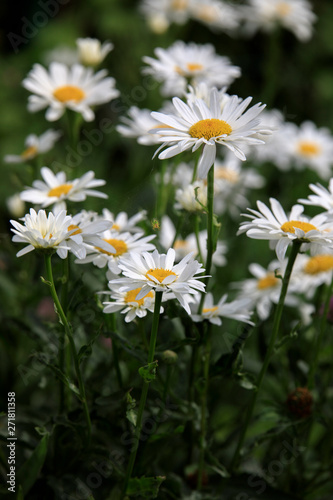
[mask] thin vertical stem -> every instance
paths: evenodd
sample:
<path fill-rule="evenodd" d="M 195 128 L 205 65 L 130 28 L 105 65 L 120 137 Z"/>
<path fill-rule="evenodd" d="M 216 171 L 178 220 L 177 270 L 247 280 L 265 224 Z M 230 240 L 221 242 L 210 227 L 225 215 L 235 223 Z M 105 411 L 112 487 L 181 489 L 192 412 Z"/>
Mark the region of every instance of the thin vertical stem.
<path fill-rule="evenodd" d="M 112 355 L 115 369 L 117 378 L 118 384 L 120 388 L 123 388 L 123 383 L 122 376 L 119 364 L 119 359 L 118 352 L 119 354 L 118 346 L 118 342 L 114 339 L 112 339 Z M 116 330 L 116 316 L 114 313 L 107 315 L 107 323 L 109 328 L 111 332 L 115 332 Z"/>
<path fill-rule="evenodd" d="M 201 263 L 202 262 L 203 262 L 200 244 L 200 239 L 199 234 L 200 230 L 200 218 L 198 214 L 196 214 L 194 215 L 195 219 L 195 235 L 198 253 L 198 257 Z"/>
<path fill-rule="evenodd" d="M 207 178 L 207 211 L 207 254 L 205 267 L 205 271 L 208 276 L 211 269 L 213 253 L 214 253 L 214 166 L 213 164 L 208 173 Z M 198 312 L 199 315 L 202 310 L 205 295 L 205 291 L 202 294 Z M 209 277 L 205 277 L 203 281 L 206 286 L 206 291 L 208 286 Z"/>
<path fill-rule="evenodd" d="M 56 307 L 57 312 L 63 325 L 65 330 L 65 334 L 68 338 L 72 356 L 74 363 L 77 378 L 79 387 L 80 398 L 82 402 L 85 417 L 87 426 L 86 444 L 89 445 L 90 441 L 91 433 L 91 423 L 90 416 L 87 404 L 84 385 L 82 377 L 78 358 L 74 341 L 72 334 L 71 328 L 69 324 L 66 316 L 64 312 L 56 291 L 53 277 L 51 259 L 51 255 L 45 255 L 45 261 L 47 276 L 49 283 L 52 298 Z"/>
<path fill-rule="evenodd" d="M 200 491 L 202 487 L 205 464 L 206 436 L 207 408 L 207 398 L 209 386 L 209 372 L 211 349 L 211 323 L 208 323 L 207 334 L 205 345 L 205 349 L 203 358 L 204 364 L 203 370 L 204 384 L 201 401 L 201 412 L 200 435 L 200 450 L 199 457 L 198 480 L 198 490 Z"/>
<path fill-rule="evenodd" d="M 316 336 L 315 341 L 312 358 L 312 361 L 308 377 L 308 389 L 310 390 L 314 388 L 315 376 L 317 368 L 320 348 L 324 334 L 326 330 L 327 322 L 327 317 L 328 313 L 333 290 L 333 276 L 329 287 L 328 288 L 321 319 L 320 324 L 319 332 Z"/>
<path fill-rule="evenodd" d="M 149 382 L 144 379 L 139 405 L 135 430 L 134 435 L 134 443 L 132 448 L 124 482 L 123 493 L 123 498 L 125 497 L 127 488 L 132 475 L 138 449 L 142 425 L 142 421 L 149 387 Z M 163 292 L 155 291 L 155 299 L 154 312 L 151 333 L 147 364 L 153 363 L 155 353 L 155 349 L 157 337 L 162 297 Z"/>
<path fill-rule="evenodd" d="M 59 368 L 66 376 L 70 376 L 70 353 L 68 347 L 68 343 L 65 331 L 61 335 L 61 341 L 59 351 Z M 68 293 L 69 271 L 69 259 L 67 258 L 62 260 L 63 271 L 61 292 L 60 299 L 61 304 L 65 315 L 67 315 L 68 301 Z M 71 400 L 69 391 L 65 385 L 61 383 L 60 386 L 60 397 L 59 410 L 61 414 L 63 411 L 67 412 L 70 407 L 70 400 Z"/>
<path fill-rule="evenodd" d="M 252 399 L 247 409 L 245 420 L 234 455 L 231 464 L 231 471 L 237 466 L 240 452 L 244 442 L 249 424 L 250 424 L 256 401 L 274 350 L 279 330 L 282 313 L 287 292 L 292 269 L 302 243 L 298 240 L 294 240 L 291 248 L 291 252 L 288 261 L 284 276 L 282 280 L 282 285 L 278 304 L 275 312 L 271 337 L 260 373 L 259 373 L 255 391 L 253 393 Z"/>

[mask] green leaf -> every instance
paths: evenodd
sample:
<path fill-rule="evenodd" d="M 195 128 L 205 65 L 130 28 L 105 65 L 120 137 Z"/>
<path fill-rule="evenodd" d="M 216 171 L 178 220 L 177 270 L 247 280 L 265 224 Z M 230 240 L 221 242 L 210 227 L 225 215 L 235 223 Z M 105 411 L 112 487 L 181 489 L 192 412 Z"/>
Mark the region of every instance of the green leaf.
<path fill-rule="evenodd" d="M 156 360 L 144 366 L 139 368 L 139 373 L 142 378 L 147 382 L 150 382 L 156 378 L 156 371 L 158 363 L 158 361 Z"/>
<path fill-rule="evenodd" d="M 155 477 L 150 477 L 132 478 L 129 482 L 128 487 L 126 491 L 126 494 L 133 497 L 138 497 L 146 499 L 152 499 L 157 498 L 158 493 L 160 485 L 167 478 L 164 476 L 159 476 Z"/>
<path fill-rule="evenodd" d="M 80 364 L 82 360 L 88 357 L 92 354 L 92 347 L 95 342 L 100 335 L 100 331 L 98 331 L 93 337 L 88 344 L 83 345 L 80 349 L 78 353 L 78 358 Z"/>
<path fill-rule="evenodd" d="M 18 472 L 17 477 L 17 483 L 22 487 L 23 495 L 26 495 L 36 481 L 40 471 L 42 468 L 46 457 L 48 445 L 49 438 L 49 434 L 46 434 L 41 440 L 29 458 L 22 466 Z"/>

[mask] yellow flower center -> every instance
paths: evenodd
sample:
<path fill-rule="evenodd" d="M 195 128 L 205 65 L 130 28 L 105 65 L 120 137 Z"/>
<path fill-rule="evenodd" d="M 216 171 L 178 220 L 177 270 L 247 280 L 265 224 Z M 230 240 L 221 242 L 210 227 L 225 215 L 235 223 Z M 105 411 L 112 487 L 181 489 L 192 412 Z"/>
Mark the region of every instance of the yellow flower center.
<path fill-rule="evenodd" d="M 257 287 L 260 291 L 261 290 L 274 287 L 278 284 L 279 280 L 271 273 L 267 273 L 267 275 L 257 281 Z"/>
<path fill-rule="evenodd" d="M 201 6 L 203 7 L 199 7 L 196 11 L 195 14 L 198 19 L 200 19 L 205 22 L 213 22 L 216 18 L 216 9 L 212 6 Z"/>
<path fill-rule="evenodd" d="M 35 157 L 38 152 L 38 150 L 37 146 L 30 146 L 22 152 L 20 156 L 21 156 L 22 159 L 27 160 L 32 158 Z"/>
<path fill-rule="evenodd" d="M 304 268 L 304 271 L 309 274 L 315 274 L 329 271 L 333 269 L 333 255 L 318 255 L 309 259 Z"/>
<path fill-rule="evenodd" d="M 181 11 L 186 10 L 188 5 L 188 0 L 172 0 L 171 3 L 171 8 L 172 10 Z"/>
<path fill-rule="evenodd" d="M 112 256 L 117 257 L 127 252 L 128 248 L 126 243 L 123 240 L 110 238 L 112 239 L 105 239 L 103 240 L 113 246 L 116 251 L 115 253 L 112 253 L 105 250 L 99 247 L 95 247 L 99 252 Z"/>
<path fill-rule="evenodd" d="M 282 231 L 287 232 L 294 234 L 295 234 L 295 228 L 301 229 L 302 230 L 306 233 L 309 231 L 313 230 L 317 230 L 317 228 L 313 225 L 307 222 L 295 221 L 291 221 L 285 222 L 281 227 Z"/>
<path fill-rule="evenodd" d="M 303 156 L 309 157 L 313 156 L 317 156 L 320 152 L 320 148 L 318 144 L 314 142 L 306 141 L 301 141 L 298 145 L 298 152 Z"/>
<path fill-rule="evenodd" d="M 148 292 L 144 297 L 138 300 L 137 301 L 136 297 L 142 288 L 138 288 L 127 292 L 124 298 L 125 303 L 136 302 L 138 306 L 142 306 L 144 304 L 144 300 L 146 297 L 150 297 L 153 298 L 153 296 L 154 296 L 152 291 Z"/>
<path fill-rule="evenodd" d="M 231 183 L 237 183 L 239 179 L 239 177 L 238 173 L 230 169 L 223 167 L 218 167 L 215 171 L 215 178 L 218 179 L 225 180 Z"/>
<path fill-rule="evenodd" d="M 67 195 L 72 188 L 73 186 L 73 184 L 62 184 L 64 185 L 60 185 L 53 188 L 48 192 L 48 196 L 51 197 L 58 197 L 58 198 L 63 195 Z"/>
<path fill-rule="evenodd" d="M 218 311 L 218 306 L 214 306 L 210 308 L 204 308 L 202 309 L 202 313 L 207 313 L 212 312 L 212 313 L 216 311 L 217 309 Z"/>
<path fill-rule="evenodd" d="M 292 7 L 285 2 L 281 2 L 277 4 L 276 9 L 277 14 L 281 17 L 285 17 L 286 16 L 290 13 Z"/>
<path fill-rule="evenodd" d="M 111 228 L 112 229 L 118 231 L 120 230 L 120 226 L 117 224 L 113 224 Z"/>
<path fill-rule="evenodd" d="M 201 71 L 203 69 L 203 65 L 199 63 L 187 63 L 186 66 L 189 72 Z"/>
<path fill-rule="evenodd" d="M 154 269 L 150 269 L 145 275 L 149 280 L 151 275 L 152 276 L 156 279 L 161 283 L 162 283 L 164 279 L 168 276 L 174 275 L 172 276 L 178 276 L 172 271 L 161 268 L 158 268 Z"/>
<path fill-rule="evenodd" d="M 76 229 L 71 235 L 71 236 L 76 235 L 82 233 L 82 230 L 76 225 L 69 225 L 68 230 L 68 231 L 72 231 L 72 230 Z"/>
<path fill-rule="evenodd" d="M 53 91 L 53 96 L 59 101 L 64 103 L 69 101 L 80 102 L 81 100 L 85 98 L 85 93 L 83 90 L 76 86 L 70 85 L 67 85 L 59 87 Z"/>
<path fill-rule="evenodd" d="M 185 240 L 177 239 L 179 240 L 176 240 L 173 246 L 173 247 L 175 250 L 179 249 L 183 249 L 187 247 L 188 245 L 187 241 Z"/>
<path fill-rule="evenodd" d="M 190 127 L 189 132 L 191 137 L 200 139 L 201 138 L 208 140 L 214 137 L 218 137 L 222 135 L 228 135 L 233 131 L 229 124 L 222 120 L 218 119 L 205 119 L 199 121 Z"/>

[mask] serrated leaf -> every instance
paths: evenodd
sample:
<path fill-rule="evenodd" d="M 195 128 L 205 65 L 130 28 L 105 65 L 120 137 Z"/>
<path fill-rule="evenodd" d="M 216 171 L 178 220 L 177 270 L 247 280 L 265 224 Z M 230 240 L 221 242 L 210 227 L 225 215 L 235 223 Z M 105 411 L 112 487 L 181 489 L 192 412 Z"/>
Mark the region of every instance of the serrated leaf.
<path fill-rule="evenodd" d="M 150 477 L 132 478 L 129 482 L 126 492 L 127 495 L 133 497 L 138 497 L 146 499 L 153 499 L 157 498 L 158 493 L 161 483 L 167 478 L 164 476 L 158 476 L 156 477 Z"/>
<path fill-rule="evenodd" d="M 31 488 L 34 484 L 45 461 L 48 445 L 49 438 L 49 434 L 45 434 L 35 449 L 32 454 L 19 470 L 17 474 L 17 483 L 22 487 L 23 495 L 26 495 Z"/>
<path fill-rule="evenodd" d="M 150 382 L 156 378 L 156 371 L 158 363 L 158 361 L 156 360 L 144 366 L 139 368 L 139 373 L 142 378 L 147 382 Z"/>

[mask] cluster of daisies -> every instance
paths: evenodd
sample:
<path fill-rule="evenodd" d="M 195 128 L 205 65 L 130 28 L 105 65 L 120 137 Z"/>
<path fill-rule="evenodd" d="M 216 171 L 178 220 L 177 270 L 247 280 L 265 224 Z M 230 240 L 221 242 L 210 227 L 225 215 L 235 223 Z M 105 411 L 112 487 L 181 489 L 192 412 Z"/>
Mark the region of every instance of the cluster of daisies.
<path fill-rule="evenodd" d="M 315 194 L 309 195 L 307 199 L 299 199 L 300 203 L 293 206 L 288 216 L 279 202 L 275 198 L 270 198 L 270 208 L 258 200 L 257 205 L 258 210 L 248 209 L 249 213 L 244 215 L 250 220 L 241 223 L 238 234 L 246 233 L 249 238 L 268 240 L 271 248 L 275 250 L 278 260 L 273 260 L 266 269 L 257 263 L 252 263 L 249 268 L 253 278 L 234 284 L 240 290 L 238 298 L 250 298 L 253 306 L 256 310 L 259 318 L 263 320 L 269 316 L 272 305 L 278 303 L 282 284 L 281 278 L 284 274 L 287 265 L 286 252 L 288 248 L 295 240 L 301 244 L 292 272 L 286 298 L 286 305 L 297 306 L 305 323 L 310 320 L 310 315 L 315 309 L 311 302 L 319 286 L 331 283 L 333 267 L 333 179 L 330 179 L 328 189 L 320 184 L 310 184 L 310 188 Z M 313 217 L 304 215 L 304 205 L 318 207 L 323 211 Z"/>
<path fill-rule="evenodd" d="M 250 36 L 259 30 L 266 32 L 271 32 L 279 26 L 290 31 L 302 42 L 306 42 L 311 38 L 316 17 L 312 10 L 312 4 L 307 0 L 249 0 L 240 4 L 233 4 L 222 0 L 161 0 L 157 2 L 153 0 L 142 0 L 140 6 L 141 11 L 151 29 L 157 33 L 164 33 L 172 23 L 183 24 L 191 20 L 203 24 L 213 31 L 236 35 L 245 35 Z"/>

